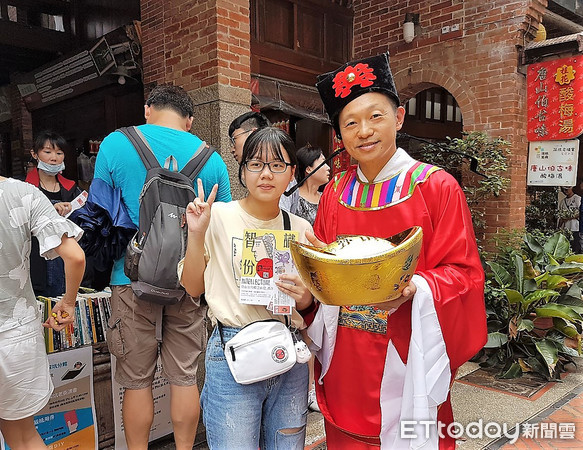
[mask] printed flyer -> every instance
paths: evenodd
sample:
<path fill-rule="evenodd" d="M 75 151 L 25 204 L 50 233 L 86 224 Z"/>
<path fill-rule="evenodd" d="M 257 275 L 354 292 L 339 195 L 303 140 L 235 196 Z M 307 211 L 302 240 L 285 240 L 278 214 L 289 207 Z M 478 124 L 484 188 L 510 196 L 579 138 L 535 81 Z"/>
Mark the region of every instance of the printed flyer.
<path fill-rule="evenodd" d="M 275 284 L 281 274 L 298 274 L 293 262 L 290 251 L 290 242 L 298 239 L 298 232 L 283 230 L 261 230 L 245 229 L 244 233 L 241 270 L 240 295 L 240 302 L 244 304 L 264 305 L 275 314 L 291 314 L 295 301 L 288 295 L 280 291 Z"/>
<path fill-rule="evenodd" d="M 80 348 L 54 353 L 48 355 L 51 376 L 54 386 L 54 390 L 49 402 L 39 413 L 34 416 L 34 422 L 39 433 L 50 450 L 57 449 L 96 449 L 98 440 L 94 403 L 92 346 L 85 346 Z M 10 448 L 2 439 L 1 450 L 6 450 Z"/>

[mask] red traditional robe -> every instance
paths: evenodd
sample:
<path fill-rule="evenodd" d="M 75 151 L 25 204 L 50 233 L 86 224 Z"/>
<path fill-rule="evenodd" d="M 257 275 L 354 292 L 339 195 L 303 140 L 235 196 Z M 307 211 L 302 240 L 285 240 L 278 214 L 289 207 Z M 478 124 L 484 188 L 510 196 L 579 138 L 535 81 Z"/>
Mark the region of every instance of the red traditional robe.
<path fill-rule="evenodd" d="M 423 230 L 423 243 L 416 273 L 426 281 L 431 291 L 452 374 L 465 362 L 479 351 L 486 342 L 486 317 L 484 301 L 484 273 L 480 262 L 470 214 L 464 195 L 455 179 L 446 172 L 435 167 L 412 160 L 403 150 L 399 149 L 388 164 L 390 176 L 376 183 L 364 183 L 358 180 L 356 166 L 339 175 L 326 187 L 321 199 L 314 229 L 318 238 L 328 244 L 336 239 L 337 235 L 348 234 L 388 237 L 414 226 L 421 226 Z M 385 366 L 388 342 L 392 341 L 402 361 L 406 364 L 411 333 L 411 302 L 407 302 L 390 315 L 386 311 L 364 306 L 342 307 L 340 311 L 332 359 L 321 385 L 317 385 L 318 403 L 327 421 L 354 435 L 378 437 L 381 432 L 380 388 Z M 438 420 L 446 424 L 453 422 L 450 398 L 438 409 Z M 455 448 L 454 439 L 440 439 L 440 448 Z M 347 279 L 347 290 L 351 283 Z"/>

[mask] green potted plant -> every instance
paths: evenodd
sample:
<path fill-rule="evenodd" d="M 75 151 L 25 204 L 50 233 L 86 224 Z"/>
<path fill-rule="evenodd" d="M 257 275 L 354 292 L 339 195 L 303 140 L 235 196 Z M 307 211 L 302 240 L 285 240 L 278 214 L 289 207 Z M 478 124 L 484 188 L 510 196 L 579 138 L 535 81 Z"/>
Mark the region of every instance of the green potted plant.
<path fill-rule="evenodd" d="M 425 162 L 436 165 L 445 169 L 457 179 L 461 186 L 472 214 L 472 219 L 479 247 L 481 250 L 486 226 L 484 206 L 486 201 L 494 197 L 498 197 L 508 186 L 510 179 L 506 176 L 510 143 L 500 138 L 492 138 L 483 132 L 463 132 L 461 138 L 453 138 L 447 137 L 446 143 L 427 144 L 413 152 L 414 156 Z M 483 176 L 476 175 L 468 170 L 468 161 L 462 154 L 470 155 L 478 159 L 478 169 Z"/>
<path fill-rule="evenodd" d="M 500 378 L 513 378 L 521 376 L 525 372 L 533 372 L 550 380 L 559 378 L 567 364 L 574 364 L 573 356 L 581 355 L 581 336 L 583 329 L 583 302 L 579 283 L 583 276 L 583 255 L 571 255 L 568 241 L 562 233 L 558 232 L 544 241 L 527 232 L 520 247 L 508 246 L 505 253 L 498 254 L 497 258 L 486 262 L 488 267 L 485 293 L 488 317 L 488 341 L 483 351 L 481 366 L 498 368 Z M 575 344 L 575 350 L 566 344 L 566 339 Z"/>

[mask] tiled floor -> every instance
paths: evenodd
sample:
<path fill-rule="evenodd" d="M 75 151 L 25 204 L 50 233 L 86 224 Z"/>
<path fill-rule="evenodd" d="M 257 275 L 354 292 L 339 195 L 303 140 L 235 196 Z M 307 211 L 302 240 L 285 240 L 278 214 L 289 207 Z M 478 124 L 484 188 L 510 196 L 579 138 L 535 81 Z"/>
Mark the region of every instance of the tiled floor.
<path fill-rule="evenodd" d="M 578 394 L 566 402 L 553 405 L 549 411 L 551 413 L 546 417 L 540 417 L 523 425 L 521 436 L 513 445 L 509 443 L 502 446 L 501 449 L 560 449 L 583 448 L 583 392 L 579 392 Z"/>

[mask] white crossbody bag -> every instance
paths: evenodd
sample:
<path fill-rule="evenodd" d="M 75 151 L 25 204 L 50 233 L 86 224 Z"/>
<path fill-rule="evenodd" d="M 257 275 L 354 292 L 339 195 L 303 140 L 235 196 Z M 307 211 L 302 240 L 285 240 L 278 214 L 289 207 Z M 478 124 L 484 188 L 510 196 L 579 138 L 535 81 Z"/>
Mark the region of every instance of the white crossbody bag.
<path fill-rule="evenodd" d="M 218 324 L 225 355 L 229 368 L 236 382 L 240 384 L 249 384 L 268 379 L 286 372 L 294 366 L 296 361 L 295 341 L 289 328 L 283 323 L 275 319 L 251 323 L 243 328 L 232 338 L 228 342 L 223 342 L 222 324 Z"/>

